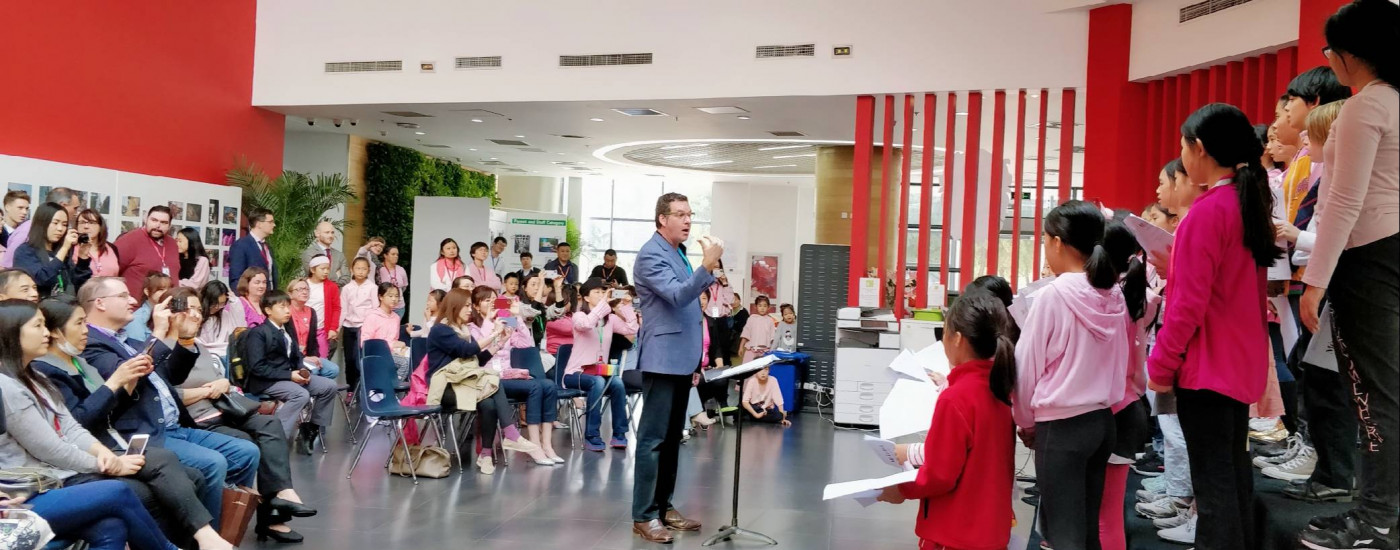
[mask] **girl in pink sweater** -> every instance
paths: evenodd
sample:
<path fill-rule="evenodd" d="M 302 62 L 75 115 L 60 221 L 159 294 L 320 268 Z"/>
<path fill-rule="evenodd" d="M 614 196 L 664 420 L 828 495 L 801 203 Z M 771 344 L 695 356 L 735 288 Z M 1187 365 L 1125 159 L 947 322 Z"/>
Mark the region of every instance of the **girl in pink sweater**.
<path fill-rule="evenodd" d="M 1241 527 L 1252 525 L 1252 468 L 1247 443 L 1249 405 L 1262 395 L 1270 363 L 1265 314 L 1265 268 L 1281 255 L 1270 218 L 1272 197 L 1261 161 L 1262 147 L 1243 112 L 1228 104 L 1209 104 L 1194 112 L 1182 126 L 1182 161 L 1191 183 L 1210 187 L 1196 199 L 1175 234 L 1165 312 L 1148 364 L 1151 390 L 1176 393 L 1179 419 L 1186 439 L 1198 514 L 1195 543 L 1199 549 L 1253 548 L 1252 531 Z"/>
<path fill-rule="evenodd" d="M 1012 415 L 1027 445 L 1033 447 L 1041 492 L 1042 534 L 1054 548 L 1097 548 L 1100 504 L 1105 485 L 1105 468 L 1114 443 L 1115 424 L 1111 408 L 1124 399 L 1130 353 L 1131 321 L 1119 282 L 1120 275 L 1103 244 L 1105 220 L 1099 209 L 1084 201 L 1068 201 L 1047 214 L 1044 223 L 1044 253 L 1056 280 L 1035 293 L 1016 348 L 1017 376 Z"/>

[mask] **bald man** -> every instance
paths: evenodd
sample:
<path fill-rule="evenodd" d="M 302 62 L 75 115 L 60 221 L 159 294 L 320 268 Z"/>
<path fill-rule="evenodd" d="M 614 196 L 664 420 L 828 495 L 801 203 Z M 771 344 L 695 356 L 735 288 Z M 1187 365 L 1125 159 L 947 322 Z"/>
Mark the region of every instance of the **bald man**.
<path fill-rule="evenodd" d="M 318 224 L 314 233 L 315 238 L 311 245 L 301 254 L 302 266 L 308 265 L 311 259 L 317 255 L 326 255 L 330 260 L 330 269 L 329 279 L 334 281 L 342 287 L 352 279 L 351 272 L 347 267 L 345 257 L 342 251 L 333 250 L 332 246 L 334 242 L 336 231 L 333 225 L 327 221 L 323 221 Z M 306 270 L 303 266 L 303 275 Z"/>

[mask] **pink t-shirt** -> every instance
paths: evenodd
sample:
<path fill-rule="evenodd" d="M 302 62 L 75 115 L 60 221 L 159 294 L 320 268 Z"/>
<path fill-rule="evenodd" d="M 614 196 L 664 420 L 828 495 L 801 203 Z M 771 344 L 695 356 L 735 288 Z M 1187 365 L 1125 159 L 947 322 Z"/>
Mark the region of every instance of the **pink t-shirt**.
<path fill-rule="evenodd" d="M 744 383 L 743 396 L 744 402 L 754 404 L 755 408 L 766 409 L 773 407 L 782 409 L 784 404 L 780 387 L 777 381 L 770 376 L 766 383 L 760 383 L 756 375 L 750 378 Z"/>
<path fill-rule="evenodd" d="M 740 337 L 747 339 L 746 347 L 743 351 L 742 362 L 746 363 L 760 357 L 761 353 L 754 351 L 754 348 L 766 348 L 772 343 L 777 324 L 776 320 L 769 316 L 752 315 L 748 320 Z"/>

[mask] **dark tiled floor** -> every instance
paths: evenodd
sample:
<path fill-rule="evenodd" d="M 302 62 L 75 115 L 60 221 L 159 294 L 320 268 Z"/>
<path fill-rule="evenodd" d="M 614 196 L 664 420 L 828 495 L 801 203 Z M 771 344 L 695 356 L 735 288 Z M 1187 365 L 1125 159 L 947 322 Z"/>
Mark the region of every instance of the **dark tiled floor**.
<path fill-rule="evenodd" d="M 568 449 L 567 432 L 557 433 L 557 447 L 569 462 L 559 467 L 538 467 L 518 457 L 489 477 L 471 471 L 438 480 L 424 479 L 416 487 L 411 480 L 388 475 L 383 466 L 390 440 L 378 430 L 351 480 L 345 478 L 353 449 L 346 438 L 344 424 L 336 424 L 330 436 L 330 453 L 293 457 L 294 479 L 303 497 L 321 511 L 316 517 L 297 520 L 291 525 L 308 539 L 295 549 L 380 550 L 388 548 L 559 549 L 567 550 L 661 548 L 641 542 L 630 530 L 632 456 L 626 451 L 595 453 Z M 892 473 L 862 444 L 860 432 L 836 429 L 815 415 L 804 413 L 790 430 L 765 425 L 745 427 L 740 525 L 778 539 L 780 548 L 885 550 L 913 548 L 916 504 L 861 506 L 850 501 L 821 501 L 824 484 Z M 701 542 L 729 521 L 734 431 L 716 426 L 682 447 L 677 507 L 705 524 L 700 533 L 679 533 L 674 548 L 701 548 Z M 744 540 L 719 544 L 713 548 L 769 548 L 762 543 Z M 274 548 L 278 544 L 254 542 L 251 532 L 243 548 Z"/>

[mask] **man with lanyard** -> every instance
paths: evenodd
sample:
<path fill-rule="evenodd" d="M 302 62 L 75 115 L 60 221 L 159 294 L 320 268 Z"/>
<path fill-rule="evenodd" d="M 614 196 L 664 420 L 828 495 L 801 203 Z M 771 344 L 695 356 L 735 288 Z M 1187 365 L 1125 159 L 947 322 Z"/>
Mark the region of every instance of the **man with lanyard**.
<path fill-rule="evenodd" d="M 199 471 L 206 482 L 200 498 L 215 518 L 219 518 L 222 490 L 226 483 L 242 486 L 253 486 L 260 459 L 260 450 L 252 442 L 197 428 L 173 388 L 186 380 L 199 355 L 195 340 L 201 320 L 200 314 L 194 311 L 171 313 L 169 299 L 154 306 L 152 317 L 154 339 L 147 343 L 127 339 L 123 328 L 129 321 L 136 301 L 116 277 L 93 278 L 80 289 L 78 297 L 87 314 L 90 332 L 82 357 L 105 378 L 112 376 L 121 364 L 141 354 L 150 355 L 153 370 L 137 381 L 135 388 L 122 394 L 111 413 L 112 425 L 125 439 L 141 433 L 149 436 L 149 444 L 162 447 L 174 453 L 182 463 Z"/>
<path fill-rule="evenodd" d="M 603 264 L 594 268 L 589 277 L 596 277 L 601 279 L 610 287 L 615 288 L 628 285 L 628 280 L 626 270 L 617 265 L 617 253 L 614 249 L 609 249 L 604 252 Z"/>
<path fill-rule="evenodd" d="M 302 264 L 309 266 L 311 259 L 318 255 L 325 255 L 329 261 L 330 271 L 328 278 L 338 285 L 343 286 L 351 280 L 351 273 L 347 266 L 344 254 L 332 249 L 335 236 L 335 227 L 328 221 L 321 221 L 317 226 L 314 232 L 314 240 L 301 255 Z"/>
<path fill-rule="evenodd" d="M 493 240 L 488 258 L 486 262 L 499 279 L 504 280 L 504 276 L 509 271 L 507 263 L 504 258 L 504 251 L 507 247 L 507 242 L 505 238 L 501 236 L 496 236 Z"/>
<path fill-rule="evenodd" d="M 120 236 L 114 244 L 118 252 L 118 262 L 119 274 L 125 282 L 129 293 L 135 296 L 141 295 L 146 277 L 149 273 L 158 272 L 177 279 L 180 264 L 178 246 L 174 238 L 166 238 L 169 232 L 172 218 L 170 209 L 166 206 L 159 205 L 151 208 L 146 215 L 144 227 L 139 230 L 132 230 Z"/>
<path fill-rule="evenodd" d="M 566 284 L 573 284 L 578 282 L 578 273 L 575 265 L 570 262 L 571 256 L 571 245 L 566 242 L 561 242 L 556 245 L 556 259 L 548 261 L 544 267 L 544 271 L 554 271 L 556 274 L 556 278 L 562 278 Z"/>

